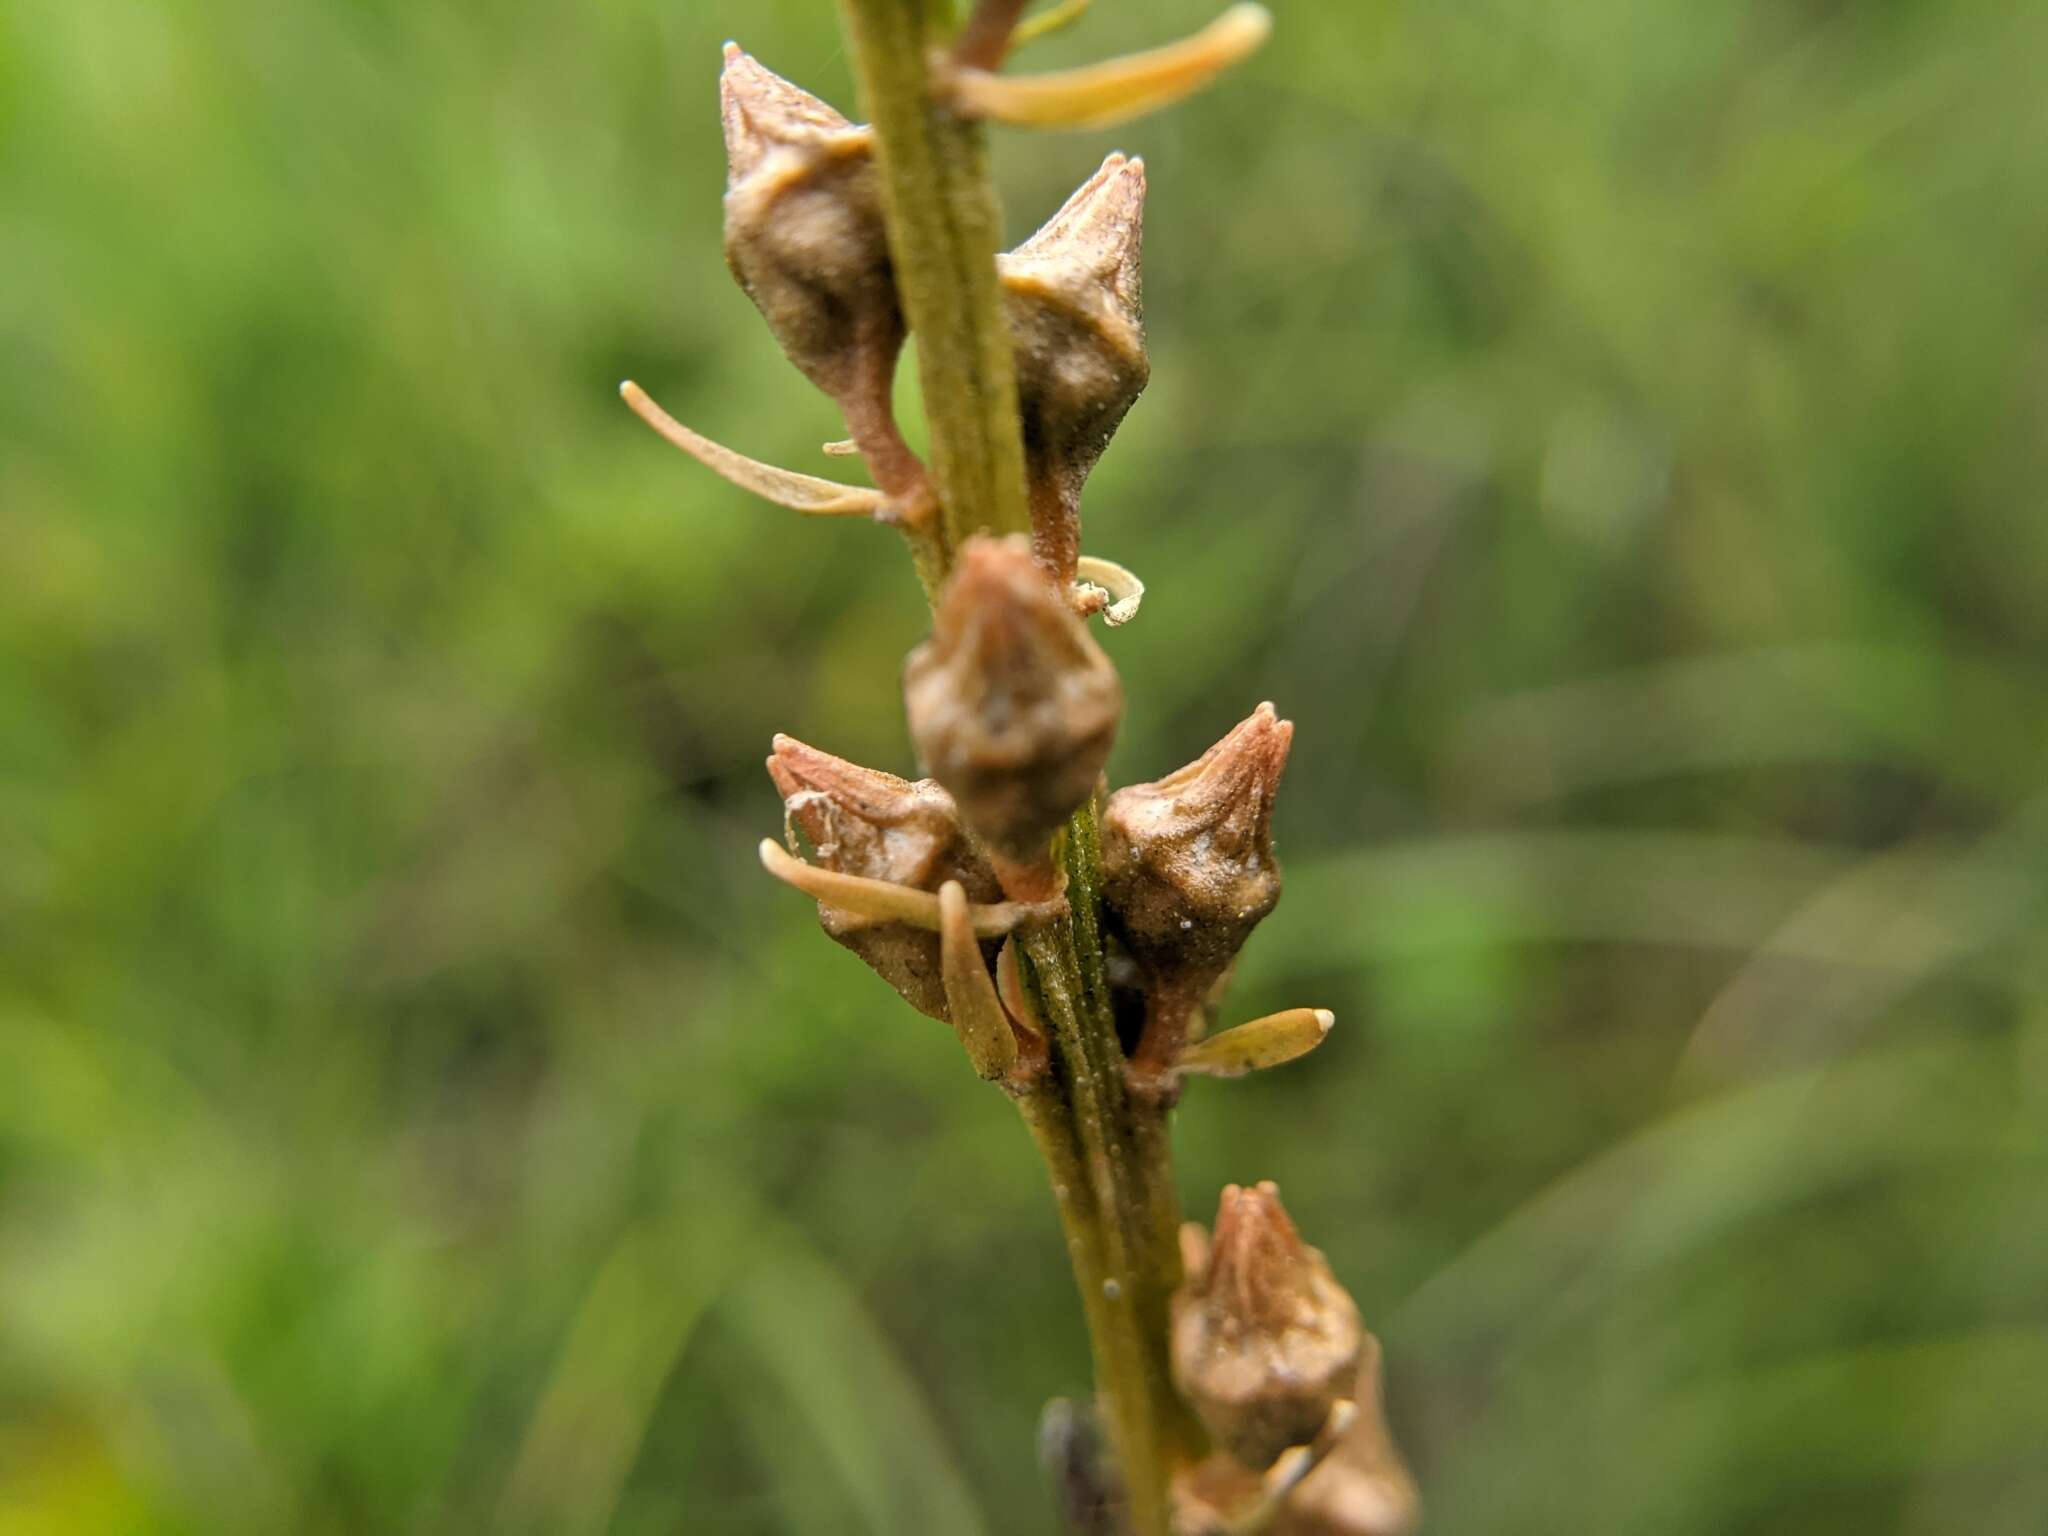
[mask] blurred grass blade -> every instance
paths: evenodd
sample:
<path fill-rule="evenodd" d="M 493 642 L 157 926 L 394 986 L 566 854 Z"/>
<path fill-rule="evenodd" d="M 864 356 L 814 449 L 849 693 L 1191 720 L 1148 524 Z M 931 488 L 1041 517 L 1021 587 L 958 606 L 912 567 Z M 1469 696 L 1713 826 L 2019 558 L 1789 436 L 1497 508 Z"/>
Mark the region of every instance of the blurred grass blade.
<path fill-rule="evenodd" d="M 776 1388 L 813 1437 L 814 1444 L 768 1443 L 757 1447 L 780 1475 L 800 1482 L 815 1477 L 819 1456 L 840 1485 L 849 1519 L 875 1536 L 928 1532 L 959 1536 L 986 1536 L 987 1526 L 937 1422 L 895 1349 L 846 1281 L 793 1232 L 764 1214 L 747 1257 L 719 1304 L 718 1317 L 737 1332 L 766 1385 Z"/>
<path fill-rule="evenodd" d="M 1551 1183 L 1417 1289 L 1391 1320 L 1385 1334 L 1426 1350 L 1538 1331 L 1549 1308 L 1596 1305 L 1647 1269 L 1720 1240 L 1760 1216 L 1854 1186 L 1879 1172 L 1996 1153 L 2008 1143 L 2004 1115 L 1986 1110 L 2004 1094 L 2004 1052 L 1996 1042 L 1988 1045 L 1916 1044 L 1823 1070 L 1793 1073 L 1672 1113 Z"/>
<path fill-rule="evenodd" d="M 733 1243 L 721 1240 L 704 1202 L 695 1201 L 661 1221 L 629 1229 L 599 1268 L 582 1301 L 528 1429 L 500 1504 L 497 1529 L 507 1533 L 547 1533 L 551 1536 L 598 1536 L 609 1527 L 664 1387 L 719 1285 Z"/>
<path fill-rule="evenodd" d="M 1810 646 L 1715 654 L 1574 681 L 1489 702 L 1467 716 L 1452 744 L 1453 772 L 1489 805 L 1541 803 L 1606 785 L 1784 762 L 1879 762 L 1903 757 L 1932 775 L 2008 802 L 2033 791 L 2042 771 L 2036 743 L 2048 738 L 2048 708 L 2037 680 L 1992 658 L 1901 647 Z"/>
<path fill-rule="evenodd" d="M 1914 987 L 1984 950 L 2016 944 L 2023 965 L 2029 939 L 2048 924 L 2048 798 L 2043 798 L 1965 852 L 1939 858 L 1922 849 L 1891 850 L 1856 865 L 1800 906 L 1717 995 L 1692 1032 L 1678 1070 L 1682 1085 L 1700 1087 L 1764 1067 L 1841 1054 L 1877 1018 Z M 1818 970 L 1800 957 L 1824 951 L 1866 955 L 1866 961 Z"/>

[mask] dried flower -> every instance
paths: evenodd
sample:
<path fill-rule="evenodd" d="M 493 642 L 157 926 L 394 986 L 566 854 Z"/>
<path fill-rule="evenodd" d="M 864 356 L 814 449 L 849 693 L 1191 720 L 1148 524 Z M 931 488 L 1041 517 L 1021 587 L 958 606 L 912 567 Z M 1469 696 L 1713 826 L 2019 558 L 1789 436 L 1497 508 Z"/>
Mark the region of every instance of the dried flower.
<path fill-rule="evenodd" d="M 1139 1076 L 1163 1080 L 1180 1053 L 1194 1015 L 1226 973 L 1252 928 L 1276 906 L 1281 890 L 1280 870 L 1271 845 L 1271 808 L 1292 742 L 1293 727 L 1265 703 L 1193 763 L 1153 783 L 1128 786 L 1111 796 L 1103 814 L 1104 897 L 1111 926 L 1147 977 L 1148 1023 L 1135 1063 Z"/>
<path fill-rule="evenodd" d="M 1016 355 L 1036 554 L 1061 584 L 1074 580 L 1080 547 L 1080 500 L 1084 482 L 1150 377 L 1142 330 L 1140 256 L 1146 184 L 1143 161 L 1115 153 L 1032 238 L 997 261 Z"/>
<path fill-rule="evenodd" d="M 958 882 L 972 901 L 995 901 L 1001 894 L 995 875 L 969 844 L 950 794 L 931 780 L 912 782 L 844 760 L 779 734 L 766 767 L 784 801 L 786 818 L 812 845 L 818 865 L 827 870 L 936 893 L 948 882 Z M 857 954 L 920 1012 L 949 1023 L 940 934 L 931 928 L 875 918 L 821 900 L 818 915 L 827 935 Z M 997 945 L 985 941 L 981 946 L 992 963 Z"/>
<path fill-rule="evenodd" d="M 1172 1525 L 1175 1536 L 1231 1536 L 1249 1524 L 1240 1520 L 1240 1512 L 1265 1503 L 1262 1475 L 1247 1468 L 1225 1453 L 1218 1452 L 1177 1469 L 1173 1482 Z"/>
<path fill-rule="evenodd" d="M 958 552 L 957 567 L 937 610 L 932 637 L 913 652 L 906 665 L 905 694 L 911 732 L 928 770 L 956 799 L 962 819 L 1002 861 L 1020 870 L 1042 864 L 1052 835 L 1093 792 L 1112 745 L 1122 709 L 1122 689 L 1107 658 L 1034 561 L 1025 539 L 971 538 Z"/>
<path fill-rule="evenodd" d="M 1172 1355 L 1175 1380 L 1217 1440 L 1244 1466 L 1264 1469 L 1290 1447 L 1309 1443 L 1353 1384 L 1364 1334 L 1356 1308 L 1318 1252 L 1304 1244 L 1269 1181 L 1250 1189 L 1225 1187 L 1206 1263 L 1198 1264 L 1173 1302 Z"/>
<path fill-rule="evenodd" d="M 1416 1485 L 1392 1440 L 1384 1411 L 1381 1346 L 1376 1338 L 1366 1334 L 1353 1394 L 1360 1412 L 1333 1452 L 1288 1497 L 1270 1536 L 1409 1536 L 1419 1525 L 1420 1503 Z"/>
<path fill-rule="evenodd" d="M 918 480 L 918 469 L 895 426 L 889 400 L 895 367 L 906 333 L 889 253 L 874 135 L 728 43 L 721 81 L 721 107 L 729 166 L 725 211 L 725 250 L 729 266 L 793 363 L 838 404 L 882 489 L 899 498 Z"/>
<path fill-rule="evenodd" d="M 1218 1452 L 1177 1470 L 1174 1481 L 1174 1529 L 1178 1536 L 1239 1536 L 1272 1530 L 1290 1495 L 1337 1450 L 1359 1421 L 1360 1411 L 1354 1400 L 1338 1399 L 1312 1441 L 1290 1447 L 1261 1473 L 1252 1471 L 1225 1452 Z"/>

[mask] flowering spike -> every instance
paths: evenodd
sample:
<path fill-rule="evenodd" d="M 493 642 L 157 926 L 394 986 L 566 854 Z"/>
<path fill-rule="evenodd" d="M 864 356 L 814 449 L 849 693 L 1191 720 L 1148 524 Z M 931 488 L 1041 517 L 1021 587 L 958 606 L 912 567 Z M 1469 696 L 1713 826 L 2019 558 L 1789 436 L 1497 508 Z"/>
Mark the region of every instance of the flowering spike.
<path fill-rule="evenodd" d="M 924 473 L 896 429 L 890 397 L 895 367 L 906 333 L 890 260 L 874 134 L 728 44 L 720 89 L 729 171 L 724 234 L 728 265 L 793 363 L 839 406 L 880 487 L 905 505 L 918 505 Z"/>
<path fill-rule="evenodd" d="M 1169 1074 L 1187 1036 L 1189 1023 L 1257 923 L 1278 903 L 1282 883 L 1270 836 L 1272 802 L 1291 747 L 1293 727 L 1265 703 L 1193 763 L 1153 783 L 1128 786 L 1110 797 L 1102 819 L 1105 905 L 1113 928 L 1147 977 L 1148 1021 L 1133 1067 L 1140 1078 L 1162 1079 Z"/>
<path fill-rule="evenodd" d="M 941 886 L 938 895 L 941 918 L 941 974 L 949 1018 L 979 1076 L 997 1082 L 1007 1076 L 1018 1060 L 1017 1043 L 990 976 L 989 963 L 973 931 L 966 894 L 960 882 L 951 879 Z"/>
<path fill-rule="evenodd" d="M 662 437 L 728 481 L 778 505 L 813 516 L 871 516 L 883 510 L 885 499 L 878 491 L 840 484 L 755 461 L 700 435 L 675 420 L 630 379 L 619 386 L 624 402 Z"/>
<path fill-rule="evenodd" d="M 1094 791 L 1121 716 L 1122 692 L 1114 670 L 1079 619 L 1044 577 L 1025 540 L 978 537 L 964 544 L 935 617 L 932 637 L 912 653 L 905 668 L 905 694 L 911 732 L 926 766 L 957 802 L 963 821 L 991 847 L 1010 894 L 1043 898 L 1054 878 L 1046 861 L 1051 836 Z"/>
<path fill-rule="evenodd" d="M 1207 1262 L 1175 1295 L 1172 1308 L 1172 1355 L 1175 1380 L 1218 1442 L 1239 1462 L 1252 1470 L 1267 1468 L 1289 1448 L 1313 1441 L 1339 1399 L 1348 1396 L 1359 1363 L 1363 1332 L 1356 1308 L 1317 1251 L 1305 1245 L 1280 1203 L 1276 1186 L 1267 1181 L 1249 1189 L 1228 1185 L 1223 1192 Z"/>
<path fill-rule="evenodd" d="M 949 79 L 951 104 L 964 116 L 986 118 L 1018 126 L 1071 129 L 1107 128 L 1163 108 L 1191 95 L 1260 47 L 1271 33 L 1272 16 L 1262 4 L 1242 3 L 1233 6 L 1207 27 L 1182 41 L 1086 67 L 1025 77 L 1004 76 L 979 68 L 955 68 Z"/>
<path fill-rule="evenodd" d="M 1213 1035 L 1183 1049 L 1175 1064 L 1179 1073 L 1221 1078 L 1234 1078 L 1300 1058 L 1321 1043 L 1335 1023 L 1334 1015 L 1326 1009 L 1298 1008 L 1270 1015 Z"/>
<path fill-rule="evenodd" d="M 1140 262 L 1145 183 L 1143 161 L 1111 154 L 1097 173 L 1027 242 L 997 260 L 1016 357 L 1036 555 L 1059 582 L 1074 581 L 1080 545 L 1080 499 L 1086 479 L 1150 377 L 1143 336 Z"/>

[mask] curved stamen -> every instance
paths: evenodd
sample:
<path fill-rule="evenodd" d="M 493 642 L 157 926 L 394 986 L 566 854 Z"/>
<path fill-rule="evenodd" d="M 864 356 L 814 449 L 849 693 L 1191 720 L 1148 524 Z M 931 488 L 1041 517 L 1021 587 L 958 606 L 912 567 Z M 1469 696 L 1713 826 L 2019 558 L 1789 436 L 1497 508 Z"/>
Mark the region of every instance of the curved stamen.
<path fill-rule="evenodd" d="M 1104 621 L 1111 627 L 1119 627 L 1136 617 L 1145 592 L 1145 585 L 1133 572 L 1113 562 L 1095 557 L 1081 556 L 1076 563 L 1076 582 L 1101 590 L 1108 603 L 1102 610 Z"/>
<path fill-rule="evenodd" d="M 772 839 L 764 839 L 758 848 L 761 861 L 771 875 L 817 900 L 878 922 L 900 922 L 929 932 L 944 933 L 939 896 L 916 888 L 824 869 L 796 857 Z M 967 911 L 974 934 L 978 939 L 1002 938 L 1024 927 L 1051 920 L 1067 910 L 1064 895 L 1047 901 L 970 904 Z"/>
<path fill-rule="evenodd" d="M 1089 129 L 1113 126 L 1170 105 L 1201 89 L 1227 68 L 1253 53 L 1271 33 L 1272 17 L 1263 5 L 1241 2 L 1198 33 L 1176 43 L 1084 67 L 1029 76 L 1006 76 L 978 67 L 954 67 L 942 83 L 955 110 L 964 116 L 985 118 L 1018 126 Z"/>
<path fill-rule="evenodd" d="M 629 407 L 662 437 L 728 481 L 780 506 L 812 516 L 874 516 L 885 508 L 887 501 L 880 491 L 837 483 L 756 461 L 696 433 L 673 418 L 632 380 L 622 382 L 619 392 Z"/>

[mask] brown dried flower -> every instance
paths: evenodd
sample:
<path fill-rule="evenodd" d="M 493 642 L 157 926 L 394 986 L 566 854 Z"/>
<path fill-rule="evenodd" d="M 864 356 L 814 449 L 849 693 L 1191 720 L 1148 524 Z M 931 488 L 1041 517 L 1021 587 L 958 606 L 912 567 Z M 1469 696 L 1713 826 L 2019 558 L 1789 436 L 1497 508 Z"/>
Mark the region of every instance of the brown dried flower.
<path fill-rule="evenodd" d="M 1293 726 L 1265 703 L 1196 761 L 1156 782 L 1125 787 L 1110 797 L 1103 815 L 1104 897 L 1112 929 L 1146 974 L 1150 1018 L 1140 1055 L 1142 1071 L 1157 1075 L 1170 1069 L 1186 1037 L 1190 1020 L 1226 973 L 1247 936 L 1279 900 L 1282 876 L 1271 845 L 1271 810 L 1291 745 Z"/>
<path fill-rule="evenodd" d="M 784 801 L 786 818 L 812 844 L 816 864 L 826 869 L 936 893 L 949 881 L 959 881 L 971 901 L 995 901 L 1001 894 L 995 875 L 970 845 L 951 796 L 933 780 L 912 782 L 838 758 L 787 736 L 777 735 L 766 767 Z M 950 1023 L 943 977 L 940 933 L 906 923 L 880 921 L 821 901 L 818 911 L 825 933 L 863 959 L 918 1011 Z M 998 944 L 988 940 L 982 949 L 992 963 Z"/>
<path fill-rule="evenodd" d="M 916 479 L 917 467 L 895 426 L 889 402 L 894 370 L 907 331 L 894 282 L 883 212 L 883 194 L 872 129 L 860 126 L 728 43 L 721 81 L 721 108 L 729 165 L 725 212 L 725 250 L 729 266 L 793 363 L 838 404 L 882 489 L 898 496 Z"/>
<path fill-rule="evenodd" d="M 1224 1188 L 1207 1261 L 1194 1269 L 1172 1303 L 1172 1355 L 1175 1380 L 1217 1440 L 1243 1465 L 1256 1469 L 1268 1466 L 1290 1447 L 1309 1443 L 1353 1384 L 1364 1334 L 1355 1305 L 1332 1274 L 1320 1253 L 1304 1244 L 1280 1202 L 1276 1185 L 1266 1181 L 1250 1189 Z"/>
<path fill-rule="evenodd" d="M 1367 1333 L 1354 1389 L 1359 1415 L 1334 1451 L 1291 1492 L 1271 1530 L 1271 1536 L 1409 1536 L 1419 1525 L 1420 1501 L 1415 1483 L 1392 1440 L 1384 1412 L 1381 1347 L 1377 1339 Z"/>
<path fill-rule="evenodd" d="M 955 797 L 962 819 L 1006 863 L 1021 869 L 1042 863 L 1052 835 L 1093 792 L 1112 745 L 1122 710 L 1122 690 L 1111 664 L 1034 560 L 1024 538 L 967 540 L 937 612 L 932 637 L 912 653 L 905 668 L 905 697 L 911 732 L 929 772 Z"/>
<path fill-rule="evenodd" d="M 1114 153 L 1035 236 L 997 261 L 1016 355 L 1036 554 L 1062 586 L 1074 580 L 1080 549 L 1080 503 L 1083 484 L 1150 376 L 1142 329 L 1140 255 L 1146 182 L 1143 161 Z"/>

